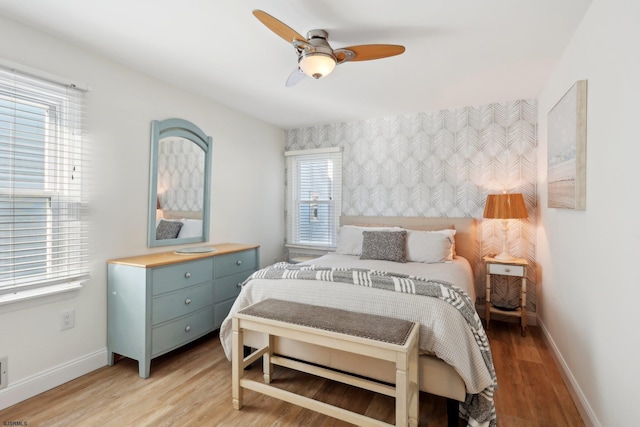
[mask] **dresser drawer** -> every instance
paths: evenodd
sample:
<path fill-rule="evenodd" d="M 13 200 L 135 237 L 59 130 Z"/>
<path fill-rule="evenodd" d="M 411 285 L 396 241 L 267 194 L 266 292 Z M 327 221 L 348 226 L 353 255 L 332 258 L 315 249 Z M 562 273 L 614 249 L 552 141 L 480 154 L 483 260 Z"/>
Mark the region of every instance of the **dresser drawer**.
<path fill-rule="evenodd" d="M 170 323 L 152 329 L 152 357 L 172 349 L 192 340 L 201 335 L 203 335 L 213 329 L 213 310 L 211 306 L 185 317 L 180 318 Z"/>
<path fill-rule="evenodd" d="M 248 250 L 214 257 L 214 270 L 216 278 L 227 276 L 236 273 L 247 270 L 255 270 L 257 266 L 256 263 L 256 250 Z"/>
<path fill-rule="evenodd" d="M 515 265 L 493 264 L 489 264 L 489 273 L 492 274 L 502 275 L 515 276 L 521 277 L 524 276 L 524 267 Z"/>
<path fill-rule="evenodd" d="M 253 272 L 253 270 L 238 273 L 218 279 L 214 283 L 213 295 L 216 302 L 223 301 L 230 298 L 235 298 L 240 293 L 241 285 L 247 277 L 248 278 Z"/>
<path fill-rule="evenodd" d="M 213 276 L 213 263 L 211 259 L 204 259 L 195 261 L 180 263 L 167 266 L 154 268 L 152 272 L 152 277 L 153 289 L 152 294 L 155 295 L 191 286 L 211 280 Z"/>
<path fill-rule="evenodd" d="M 212 304 L 213 298 L 211 281 L 198 286 L 186 288 L 176 292 L 165 294 L 153 299 L 152 304 L 152 324 L 155 325 L 177 317 L 182 316 L 195 311 Z"/>

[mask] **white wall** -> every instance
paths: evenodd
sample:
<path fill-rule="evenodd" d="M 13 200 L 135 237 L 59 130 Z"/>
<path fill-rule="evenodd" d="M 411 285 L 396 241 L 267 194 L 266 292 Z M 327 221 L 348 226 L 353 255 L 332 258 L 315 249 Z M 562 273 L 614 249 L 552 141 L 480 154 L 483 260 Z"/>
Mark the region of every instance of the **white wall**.
<path fill-rule="evenodd" d="M 90 163 L 86 171 L 91 180 L 92 252 L 91 281 L 73 298 L 10 311 L 0 310 L 0 356 L 8 356 L 9 388 L 0 391 L 0 409 L 32 394 L 106 364 L 106 260 L 113 258 L 169 250 L 165 248 L 147 249 L 146 242 L 150 139 L 150 120 L 174 117 L 190 120 L 203 129 L 214 140 L 211 204 L 211 242 L 257 243 L 261 245 L 261 264 L 265 265 L 283 257 L 284 215 L 284 132 L 280 129 L 138 73 L 90 53 L 0 17 L 0 58 L 90 85 L 87 101 L 88 120 L 87 135 Z M 63 332 L 59 330 L 60 311 L 68 308 L 76 309 L 75 328 Z"/>
<path fill-rule="evenodd" d="M 539 283 L 538 306 L 539 318 L 585 409 L 587 425 L 616 426 L 638 425 L 635 401 L 638 394 L 640 334 L 637 329 L 640 298 L 640 281 L 637 268 L 640 234 L 638 215 L 640 211 L 639 168 L 640 146 L 638 127 L 640 92 L 640 57 L 637 44 L 640 39 L 640 2 L 633 0 L 594 0 L 539 99 L 539 219 L 537 260 L 542 277 Z M 546 167 L 547 143 L 547 113 L 565 92 L 579 79 L 588 79 L 587 199 L 585 212 L 547 208 Z"/>

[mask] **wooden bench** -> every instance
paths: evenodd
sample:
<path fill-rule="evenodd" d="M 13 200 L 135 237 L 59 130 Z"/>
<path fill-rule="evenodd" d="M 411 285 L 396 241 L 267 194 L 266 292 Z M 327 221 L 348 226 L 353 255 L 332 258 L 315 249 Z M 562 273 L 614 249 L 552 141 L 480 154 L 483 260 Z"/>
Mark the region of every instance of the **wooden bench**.
<path fill-rule="evenodd" d="M 250 389 L 360 426 L 393 426 L 376 419 L 303 396 L 270 385 L 274 364 L 308 373 L 387 395 L 396 398 L 396 426 L 417 426 L 419 393 L 418 382 L 418 324 L 410 321 L 280 300 L 268 299 L 236 312 L 232 320 L 232 399 L 235 410 L 243 407 L 243 389 Z M 368 379 L 286 358 L 273 354 L 273 337 L 282 337 L 394 362 L 396 367 L 395 387 Z M 264 333 L 264 345 L 243 358 L 243 332 L 248 330 Z M 245 367 L 263 357 L 264 383 L 244 378 Z"/>

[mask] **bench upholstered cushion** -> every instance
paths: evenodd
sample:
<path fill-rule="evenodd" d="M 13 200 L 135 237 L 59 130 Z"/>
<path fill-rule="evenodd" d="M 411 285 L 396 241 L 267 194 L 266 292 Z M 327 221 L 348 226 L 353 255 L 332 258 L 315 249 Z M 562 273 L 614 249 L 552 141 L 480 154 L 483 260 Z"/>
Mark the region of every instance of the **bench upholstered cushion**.
<path fill-rule="evenodd" d="M 364 313 L 358 313 L 334 308 L 318 306 L 274 299 L 266 299 L 241 310 L 240 313 L 247 315 L 295 324 L 329 331 L 399 345 L 404 345 L 410 333 L 414 323 L 409 321 Z"/>

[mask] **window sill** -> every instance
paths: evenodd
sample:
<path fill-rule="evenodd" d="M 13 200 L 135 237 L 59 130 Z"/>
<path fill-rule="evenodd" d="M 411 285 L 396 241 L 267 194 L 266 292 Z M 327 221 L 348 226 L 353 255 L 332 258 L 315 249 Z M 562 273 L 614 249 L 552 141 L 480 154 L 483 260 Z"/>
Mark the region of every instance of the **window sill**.
<path fill-rule="evenodd" d="M 74 297 L 86 281 L 76 281 L 21 291 L 0 295 L 0 313 L 6 312 L 29 307 L 60 300 L 67 299 Z"/>
<path fill-rule="evenodd" d="M 322 246 L 318 245 L 314 246 L 314 245 L 292 244 L 285 244 L 285 247 L 290 248 L 303 249 L 307 249 L 325 251 L 334 251 L 336 250 L 336 246 Z"/>

